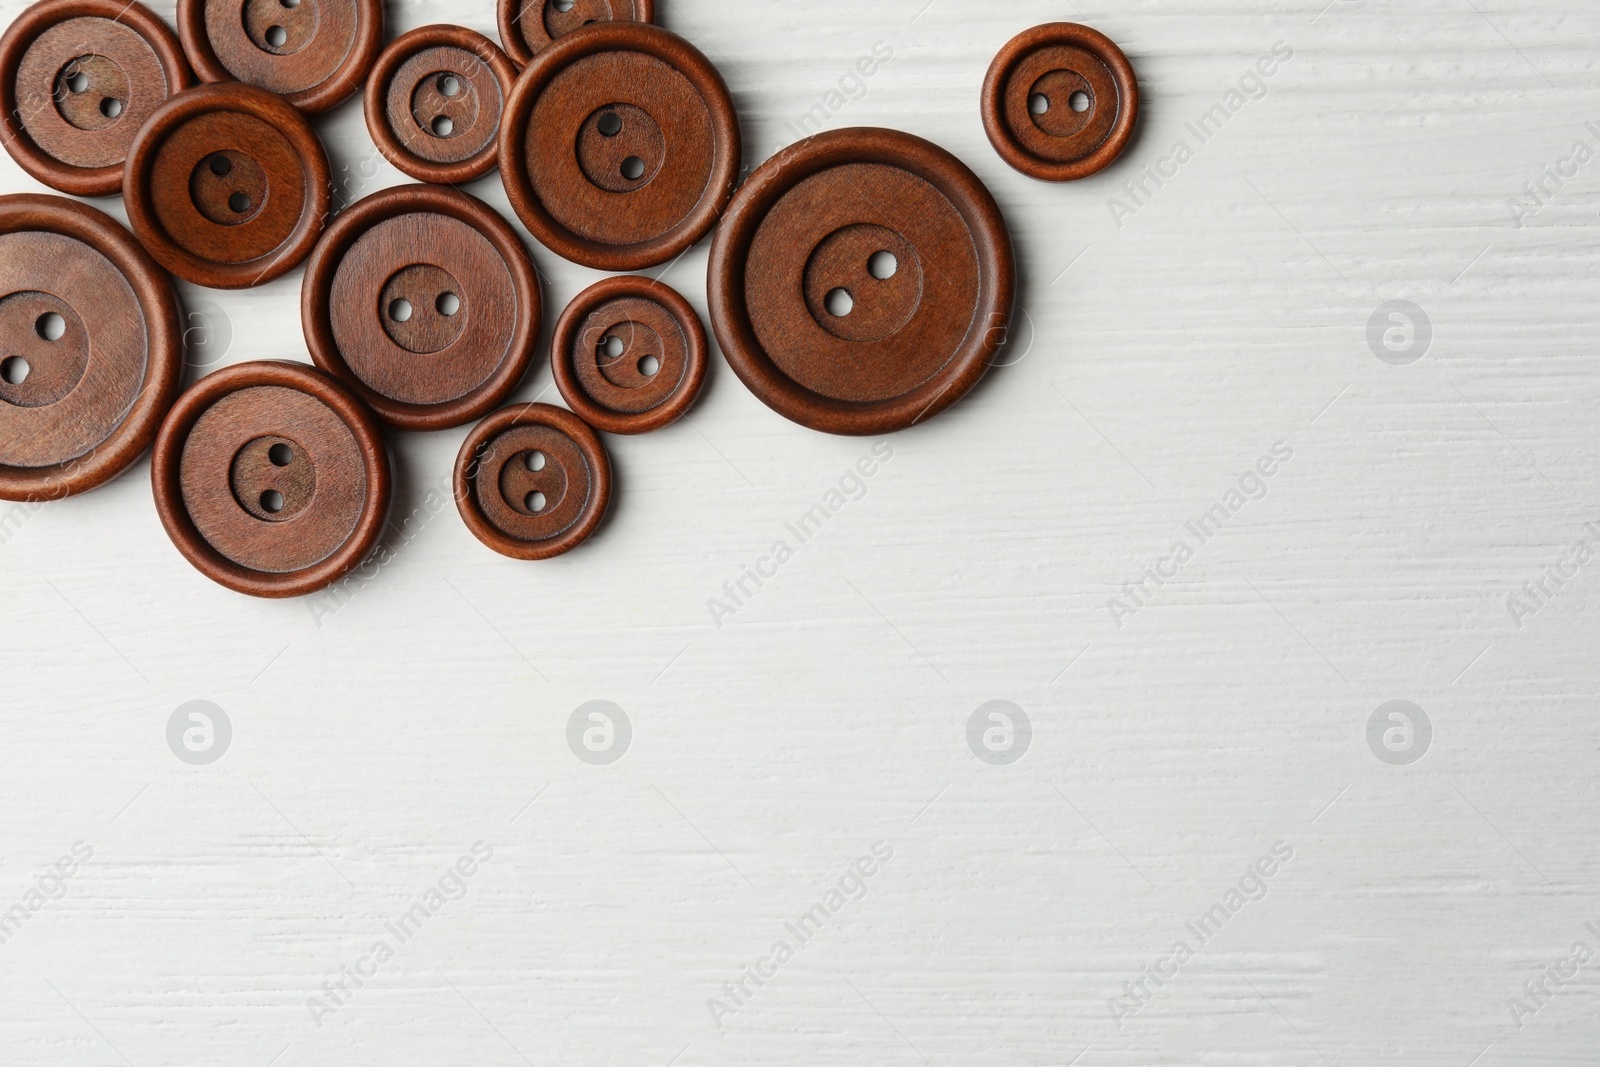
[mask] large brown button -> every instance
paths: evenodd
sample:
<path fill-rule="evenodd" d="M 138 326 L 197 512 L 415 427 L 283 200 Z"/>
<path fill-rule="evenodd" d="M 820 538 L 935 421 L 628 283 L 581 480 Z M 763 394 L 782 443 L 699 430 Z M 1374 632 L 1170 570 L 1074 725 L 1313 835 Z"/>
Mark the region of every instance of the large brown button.
<path fill-rule="evenodd" d="M 383 0 L 178 0 L 177 21 L 180 40 L 197 76 L 206 83 L 236 80 L 279 94 L 307 113 L 326 112 L 361 86 L 380 50 L 383 30 Z"/>
<path fill-rule="evenodd" d="M 124 179 L 127 212 L 134 232 L 160 263 L 177 276 L 206 287 L 233 289 L 259 285 L 290 270 L 308 255 L 320 232 L 330 201 L 329 169 L 325 151 L 302 115 L 276 95 L 238 83 L 224 83 L 187 90 L 162 104 L 139 131 L 130 152 Z"/>
<path fill-rule="evenodd" d="M 555 39 L 588 25 L 609 21 L 654 22 L 654 0 L 499 0 L 497 10 L 500 35 L 508 55 L 519 66 L 524 66 Z"/>
<path fill-rule="evenodd" d="M 695 401 L 705 381 L 708 363 L 706 336 L 697 315 L 687 301 L 674 290 L 647 277 L 610 277 L 582 292 L 562 313 L 552 341 L 552 371 L 557 386 L 570 407 L 591 426 L 617 434 L 640 434 L 666 426 L 681 417 Z"/>
<path fill-rule="evenodd" d="M 337 581 L 361 562 L 380 536 L 387 516 L 391 490 L 389 459 L 378 425 L 359 400 L 332 379 L 304 364 L 274 361 L 235 364 L 205 377 L 180 397 L 161 428 L 152 457 L 153 490 L 160 518 L 175 546 L 201 573 L 232 590 L 260 597 L 286 597 L 308 594 Z"/>
<path fill-rule="evenodd" d="M 416 185 L 387 189 L 360 201 L 336 218 L 308 263 L 302 289 L 302 325 L 315 364 L 352 387 L 385 421 L 405 430 L 433 430 L 461 425 L 492 410 L 520 383 L 531 360 L 539 337 L 541 302 L 536 273 L 516 232 L 487 205 L 461 192 L 437 186 Z"/>
<path fill-rule="evenodd" d="M 614 22 L 595 25 L 557 40 L 537 56 L 516 82 L 500 132 L 500 169 L 509 200 L 520 219 L 541 242 L 565 258 L 602 271 L 636 270 L 670 260 L 709 232 L 733 191 L 741 163 L 739 123 L 727 88 L 712 64 L 689 43 L 663 29 L 640 23 Z"/>
<path fill-rule="evenodd" d="M 410 31 L 393 42 L 380 55 L 366 84 L 365 115 L 368 129 L 377 147 L 397 168 L 417 180 L 443 184 L 458 184 L 483 175 L 496 164 L 498 124 L 518 71 L 492 41 L 471 30 L 459 26 L 433 25 Z"/>
<path fill-rule="evenodd" d="M 136 131 L 163 100 L 190 85 L 192 78 L 177 40 L 160 18 L 140 3 L 123 0 L 43 0 L 23 10 L 0 39 L 0 120 L 3 124 L 6 149 L 23 169 L 52 188 L 82 196 L 109 196 L 121 189 L 124 162 Z"/>
<path fill-rule="evenodd" d="M 981 109 L 986 133 L 999 155 L 1016 170 L 1040 180 L 1062 182 L 1088 177 L 1112 163 L 1128 145 L 1136 122 L 1139 104 L 1137 78 L 1132 66 L 1120 48 L 1106 36 L 1088 26 L 1056 22 L 1027 30 L 1006 44 L 992 62 L 982 88 Z"/>
<path fill-rule="evenodd" d="M 179 307 L 169 279 L 126 230 L 101 212 L 65 197 L 16 193 L 0 197 L 0 499 L 33 501 L 55 499 L 94 489 L 122 472 L 147 448 L 178 391 L 183 356 Z"/>
<path fill-rule="evenodd" d="M 957 401 L 983 376 L 997 347 L 1003 344 L 1013 304 L 1015 272 L 1011 242 L 998 207 L 979 179 L 949 152 L 912 135 L 881 129 L 847 129 L 814 136 L 777 154 L 751 176 L 731 204 L 713 242 L 708 275 L 712 327 L 731 366 L 759 400 L 794 422 L 832 434 L 884 434 L 922 422 Z"/>
<path fill-rule="evenodd" d="M 570 551 L 594 533 L 605 513 L 611 492 L 610 460 L 597 434 L 574 414 L 553 406 L 535 403 L 500 409 L 474 428 L 462 445 L 455 467 L 454 491 L 461 516 L 472 533 L 487 546 L 508 557 L 525 560 L 546 559 Z"/>

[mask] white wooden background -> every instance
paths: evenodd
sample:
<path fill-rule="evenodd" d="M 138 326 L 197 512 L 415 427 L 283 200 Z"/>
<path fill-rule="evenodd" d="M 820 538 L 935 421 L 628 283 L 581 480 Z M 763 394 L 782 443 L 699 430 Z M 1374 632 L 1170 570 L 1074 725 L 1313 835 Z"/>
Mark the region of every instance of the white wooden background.
<path fill-rule="evenodd" d="M 932 138 L 964 158 L 1001 201 L 1020 253 L 1022 308 L 1006 365 L 947 415 L 887 441 L 893 458 L 756 594 L 717 627 L 707 606 L 876 445 L 790 426 L 751 397 L 720 360 L 691 419 L 643 439 L 608 439 L 621 481 L 609 520 L 586 547 L 552 563 L 512 563 L 478 545 L 435 492 L 466 430 L 396 437 L 397 521 L 422 510 L 377 576 L 333 600 L 260 603 L 210 585 L 171 548 L 153 512 L 146 462 L 101 491 L 34 511 L 0 506 L 0 799 L 0 937 L 0 1061 L 8 1065 L 696 1065 L 1595 1064 L 1600 948 L 1596 850 L 1600 568 L 1578 542 L 1600 543 L 1596 281 L 1600 244 L 1600 17 L 1589 0 L 872 0 L 665 0 L 660 20 L 718 62 L 740 107 L 751 165 L 796 137 L 788 125 L 821 102 L 832 126 L 889 125 Z M 1006 169 L 982 136 L 976 95 L 990 56 L 1016 31 L 1062 17 L 1091 23 L 1122 44 L 1142 76 L 1141 135 L 1113 169 L 1075 186 L 1039 185 Z M 183 289 L 226 362 L 304 356 L 296 274 L 246 294 Z M 1107 608 L 1280 442 L 1293 457 L 1131 615 Z M 877 844 L 893 857 L 759 988 L 742 971 L 759 960 Z M 340 173 L 359 194 L 405 180 L 373 155 L 357 100 L 316 121 Z M 620 761 L 590 766 L 568 748 L 568 717 L 592 699 L 624 708 L 633 736 Z M 1020 761 L 991 766 L 968 749 L 968 717 L 994 699 L 1023 708 L 1033 737 Z M 168 717 L 195 699 L 223 709 L 233 734 L 222 759 L 194 767 L 168 749 Z M 1393 699 L 1421 707 L 1433 729 L 1422 759 L 1398 766 L 1374 754 L 1367 721 Z M 444 20 L 495 33 L 492 4 L 423 0 L 389 7 L 389 34 Z M 1204 144 L 1188 129 L 1275 46 L 1292 53 Z M 535 246 L 548 319 L 596 276 Z M 1414 363 L 1390 363 L 1408 325 L 1373 313 L 1395 299 L 1419 306 L 1432 336 Z M 1123 189 L 1182 141 L 1191 157 L 1138 204 Z M 665 273 L 703 313 L 705 244 Z M 881 41 L 894 56 L 847 99 L 826 95 Z M 386 927 L 421 900 L 427 923 L 403 944 Z M 457 885 L 445 872 L 477 843 L 493 857 Z M 1194 952 L 1159 988 L 1148 976 L 1182 939 Z M 1220 903 L 1227 920 L 1203 946 L 1187 927 Z M 1293 856 L 1259 884 L 1247 874 L 1276 847 Z M 0 158 L 4 191 L 41 188 Z M 517 397 L 556 396 L 542 365 Z M 505 212 L 496 176 L 469 188 Z"/>

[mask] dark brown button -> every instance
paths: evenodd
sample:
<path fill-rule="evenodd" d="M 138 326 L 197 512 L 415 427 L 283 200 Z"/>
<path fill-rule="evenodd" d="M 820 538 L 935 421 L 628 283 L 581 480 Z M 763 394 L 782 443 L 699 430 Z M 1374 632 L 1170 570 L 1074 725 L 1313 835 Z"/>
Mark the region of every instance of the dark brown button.
<path fill-rule="evenodd" d="M 552 369 L 555 382 L 571 409 L 592 426 L 616 434 L 642 434 L 668 425 L 684 415 L 697 399 L 706 378 L 708 362 L 706 337 L 698 316 L 688 302 L 673 289 L 646 277 L 625 276 L 605 279 L 584 291 L 569 304 L 558 321 L 552 342 Z"/>
<path fill-rule="evenodd" d="M 982 90 L 981 111 L 986 132 L 997 153 L 1016 170 L 1039 180 L 1060 182 L 1080 179 L 1098 172 L 1115 160 L 1129 144 L 1137 118 L 1139 103 L 1136 73 L 1121 49 L 1106 36 L 1088 26 L 1056 22 L 1027 30 L 1006 44 L 991 64 Z"/>
<path fill-rule="evenodd" d="M 305 364 L 261 361 L 232 365 L 203 378 L 180 397 L 159 432 L 152 458 L 152 482 L 158 513 L 174 545 L 202 574 L 235 591 L 261 597 L 300 596 L 328 586 L 357 566 L 375 544 L 386 521 L 391 491 L 389 459 L 378 425 L 359 400 L 332 379 Z"/>
<path fill-rule="evenodd" d="M 237 82 L 188 89 L 162 104 L 139 131 L 130 152 L 124 182 L 127 213 L 134 232 L 162 265 L 181 278 L 208 287 L 230 289 L 254 286 L 282 275 L 303 260 L 316 242 L 328 210 L 330 194 L 328 161 L 321 145 L 302 115 L 278 96 Z"/>
<path fill-rule="evenodd" d="M 564 409 L 538 403 L 502 408 L 475 427 L 461 447 L 455 467 L 454 489 L 459 511 L 471 532 L 488 547 L 508 557 L 526 560 L 547 559 L 570 551 L 590 536 L 604 517 L 611 491 L 611 464 L 597 433 L 580 419 Z"/>
<path fill-rule="evenodd" d="M 177 26 L 182 45 L 196 74 L 205 82 L 239 81 L 279 94 L 306 113 L 324 112 L 344 100 L 362 84 L 379 52 L 383 31 L 383 0 L 177 0 Z"/>
<path fill-rule="evenodd" d="M 689 43 L 662 29 L 638 22 L 601 23 L 557 40 L 539 54 L 521 75 L 512 93 L 500 134 L 500 168 L 507 195 L 518 216 L 541 242 L 565 258 L 602 271 L 636 270 L 665 262 L 691 246 L 709 231 L 734 190 L 741 162 L 738 120 L 727 88 L 711 63 Z"/>
<path fill-rule="evenodd" d="M 847 129 L 814 136 L 778 153 L 746 180 L 717 230 L 708 269 L 712 327 L 731 366 L 759 400 L 794 422 L 829 433 L 861 435 L 887 433 L 925 421 L 960 399 L 983 376 L 1004 336 L 1013 306 L 1015 271 L 1011 242 L 998 207 L 979 179 L 959 160 L 934 144 L 905 133 L 879 129 Z"/>
<path fill-rule="evenodd" d="M 610 21 L 654 22 L 654 0 L 499 0 L 497 7 L 500 36 L 508 55 L 519 67 L 524 66 L 555 39 L 592 24 Z"/>
<path fill-rule="evenodd" d="M 494 43 L 474 31 L 458 26 L 432 25 L 409 31 L 382 51 L 365 86 L 365 116 L 368 129 L 377 147 L 397 168 L 417 180 L 443 184 L 459 184 L 485 174 L 496 164 L 498 124 L 518 71 Z"/>
<path fill-rule="evenodd" d="M 148 447 L 178 391 L 182 361 L 182 335 L 178 302 L 169 279 L 126 230 L 108 216 L 76 201 L 50 195 L 18 194 L 0 196 L 0 499 L 34 501 L 55 499 L 91 490 L 120 474 Z"/>
<path fill-rule="evenodd" d="M 355 390 L 383 419 L 404 430 L 436 430 L 460 425 L 490 412 L 518 386 L 531 362 L 540 333 L 541 301 L 536 273 L 516 232 L 487 205 L 459 191 L 438 186 L 414 185 L 383 190 L 356 203 L 335 220 L 308 262 L 302 289 L 302 326 L 314 362 Z"/>
<path fill-rule="evenodd" d="M 191 84 L 192 78 L 177 40 L 160 18 L 140 3 L 123 0 L 43 0 L 23 10 L 0 39 L 0 115 L 7 152 L 32 176 L 55 189 L 82 196 L 107 196 L 120 192 L 125 158 L 136 131 L 162 101 Z"/>

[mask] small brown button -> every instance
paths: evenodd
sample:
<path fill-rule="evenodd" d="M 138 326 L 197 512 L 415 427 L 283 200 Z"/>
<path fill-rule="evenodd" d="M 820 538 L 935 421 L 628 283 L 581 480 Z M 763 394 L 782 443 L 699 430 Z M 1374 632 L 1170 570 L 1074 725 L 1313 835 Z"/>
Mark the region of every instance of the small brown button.
<path fill-rule="evenodd" d="M 238 83 L 223 83 L 187 90 L 162 104 L 139 131 L 131 148 L 123 185 L 131 228 L 159 262 L 182 279 L 213 288 L 234 289 L 257 285 L 282 275 L 303 260 L 317 240 L 330 205 L 329 167 L 323 148 L 302 115 L 276 95 Z"/>
<path fill-rule="evenodd" d="M 387 422 L 406 430 L 436 430 L 460 425 L 492 411 L 520 383 L 532 359 L 539 336 L 541 301 L 536 273 L 516 232 L 486 204 L 459 191 L 438 186 L 414 185 L 383 190 L 356 203 L 335 220 L 309 260 L 302 287 L 302 325 L 315 364 L 347 384 Z"/>
<path fill-rule="evenodd" d="M 365 86 L 365 116 L 368 129 L 379 150 L 399 169 L 416 180 L 457 185 L 485 174 L 496 165 L 498 124 L 518 71 L 494 43 L 474 31 L 458 26 L 432 25 L 409 31 L 382 51 Z"/>
<path fill-rule="evenodd" d="M 893 432 L 927 420 L 958 400 L 983 376 L 997 347 L 1003 343 L 1013 304 L 1015 272 L 1011 242 L 999 209 L 982 182 L 958 159 L 929 141 L 888 129 L 848 129 L 818 135 L 781 151 L 750 176 L 730 205 L 713 242 L 708 273 L 712 325 L 729 364 L 757 397 L 776 411 L 801 425 L 836 434 L 865 435 Z"/>
<path fill-rule="evenodd" d="M 654 22 L 654 0 L 499 0 L 497 7 L 500 36 L 508 55 L 521 68 L 555 39 L 592 24 L 609 21 Z"/>
<path fill-rule="evenodd" d="M 306 113 L 321 113 L 340 103 L 362 84 L 379 52 L 383 31 L 383 0 L 177 0 L 177 26 L 182 45 L 196 74 L 205 82 L 240 81 L 279 94 Z"/>
<path fill-rule="evenodd" d="M 160 18 L 140 3 L 123 0 L 43 0 L 23 10 L 0 39 L 0 109 L 6 149 L 25 171 L 50 187 L 81 196 L 112 196 L 121 190 L 124 160 L 136 131 L 162 101 L 191 84 L 192 78 L 177 40 Z"/>
<path fill-rule="evenodd" d="M 705 381 L 708 363 L 706 336 L 697 315 L 681 294 L 647 277 L 610 277 L 582 292 L 562 313 L 552 341 L 552 368 L 555 381 L 566 403 L 590 425 L 615 434 L 642 434 L 676 422 L 693 405 Z"/>
<path fill-rule="evenodd" d="M 610 460 L 597 434 L 578 417 L 563 409 L 538 403 L 503 408 L 486 418 L 466 438 L 456 460 L 454 486 L 458 509 L 471 532 L 488 547 L 508 557 L 526 560 L 548 559 L 574 549 L 594 532 L 605 514 L 611 491 Z"/>
<path fill-rule="evenodd" d="M 1119 47 L 1106 36 L 1088 26 L 1058 22 L 1027 30 L 1007 43 L 992 62 L 982 88 L 981 111 L 986 132 L 997 153 L 1016 170 L 1039 180 L 1061 182 L 1089 177 L 1112 163 L 1128 145 L 1138 116 L 1139 96 L 1135 70 Z"/>
<path fill-rule="evenodd" d="M 378 425 L 359 400 L 332 379 L 305 364 L 261 361 L 232 365 L 203 378 L 180 397 L 159 432 L 152 458 L 152 482 L 158 513 L 174 545 L 202 574 L 235 591 L 261 597 L 288 597 L 309 594 L 338 580 L 360 563 L 379 538 L 387 517 L 391 491 L 389 459 Z"/>
<path fill-rule="evenodd" d="M 0 195 L 0 499 L 35 501 L 55 499 L 91 490 L 120 474 L 148 447 L 179 388 L 183 349 L 179 307 L 170 280 L 127 231 L 105 214 L 65 197 L 31 194 Z"/>
<path fill-rule="evenodd" d="M 596 25 L 557 40 L 539 54 L 516 81 L 500 132 L 500 168 L 507 195 L 519 218 L 541 242 L 566 259 L 600 270 L 629 271 L 663 263 L 690 247 L 710 230 L 734 189 L 741 161 L 738 119 L 726 86 L 712 64 L 689 43 L 667 31 L 643 23 L 613 22 Z"/>

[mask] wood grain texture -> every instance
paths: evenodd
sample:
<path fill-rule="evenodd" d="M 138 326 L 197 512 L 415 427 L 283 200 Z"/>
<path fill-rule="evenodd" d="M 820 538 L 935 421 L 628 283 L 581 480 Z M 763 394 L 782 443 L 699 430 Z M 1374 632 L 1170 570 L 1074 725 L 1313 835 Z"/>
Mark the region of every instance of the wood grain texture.
<path fill-rule="evenodd" d="M 395 510 L 370 562 L 320 595 L 259 602 L 214 585 L 172 549 L 139 477 L 47 505 L 0 505 L 1 731 L 0 915 L 29 900 L 0 943 L 0 1060 L 23 1067 L 545 1065 L 989 1067 L 1592 1067 L 1599 1032 L 1589 965 L 1517 1026 L 1507 1005 L 1598 927 L 1600 573 L 1570 553 L 1596 517 L 1586 489 L 1599 465 L 1600 329 L 1593 312 L 1600 243 L 1600 163 L 1572 151 L 1600 126 L 1599 14 L 1588 0 L 1235 0 L 838 2 L 666 0 L 657 17 L 719 65 L 739 106 L 748 167 L 820 129 L 888 126 L 922 136 L 962 158 L 1001 205 L 1018 255 L 1018 307 L 1006 349 L 977 388 L 935 420 L 884 438 L 833 437 L 790 423 L 756 400 L 718 358 L 688 418 L 645 437 L 605 436 L 618 478 L 609 518 L 580 550 L 532 565 L 489 552 L 457 518 L 447 477 L 468 429 L 394 434 Z M 1010 169 L 986 141 L 978 105 L 988 63 L 1017 32 L 1065 17 L 1117 40 L 1142 78 L 1140 130 L 1117 164 L 1074 184 L 1041 183 Z M 304 359 L 296 275 L 221 295 L 182 282 L 195 378 L 244 360 Z M 354 101 L 318 119 L 343 204 L 410 180 L 376 154 Z M 1380 761 L 1365 736 L 1375 710 L 1408 699 L 1432 719 L 1431 748 L 1410 767 Z M 969 719 L 992 700 L 1010 700 L 1031 718 L 1030 748 L 1012 765 L 985 763 L 968 746 Z M 203 699 L 227 713 L 232 744 L 208 767 L 176 757 L 165 733 L 179 707 Z M 569 739 L 575 712 L 593 700 L 624 709 L 631 743 L 609 766 L 579 758 Z M 1368 323 L 1395 299 L 1426 313 L 1428 343 L 1409 366 L 1375 356 Z M 1295 851 L 1250 898 L 1202 947 L 1189 933 L 1281 840 Z M 495 33 L 492 6 L 427 0 L 389 8 L 393 33 L 443 20 Z M 869 877 L 802 947 L 788 931 L 867 857 Z M 555 310 L 600 278 L 530 245 Z M 707 319 L 704 240 L 659 274 Z M 1384 313 L 1376 348 L 1409 359 L 1422 332 Z M 561 403 L 541 364 L 505 403 Z M 1141 978 L 1155 996 L 1118 1027 L 1107 1004 Z M 1160 987 L 1146 976 L 1181 937 L 1199 951 Z M 773 977 L 745 978 L 782 937 L 799 950 Z M 706 1004 L 740 980 L 752 993 L 718 1026 Z M 517 225 L 496 177 L 464 187 Z M 0 152 L 0 190 L 44 190 Z M 1202 542 L 1185 527 L 1219 506 L 1230 516 Z"/>
<path fill-rule="evenodd" d="M 496 0 L 497 18 L 501 40 L 510 56 L 519 67 L 526 66 L 536 54 L 557 38 L 596 23 L 619 20 L 649 23 L 654 21 L 654 0 Z"/>
<path fill-rule="evenodd" d="M 82 196 L 109 196 L 121 191 L 124 159 L 137 130 L 159 104 L 194 81 L 175 35 L 159 17 L 140 3 L 123 0 L 41 0 L 9 23 L 0 39 L 0 121 L 6 149 L 25 170 L 54 189 Z"/>
<path fill-rule="evenodd" d="M 180 0 L 177 9 L 177 27 L 183 47 L 200 81 L 211 83 L 236 80 L 279 94 L 306 113 L 321 113 L 337 105 L 362 86 L 382 46 L 384 27 L 383 0 L 210 0 Z"/>

